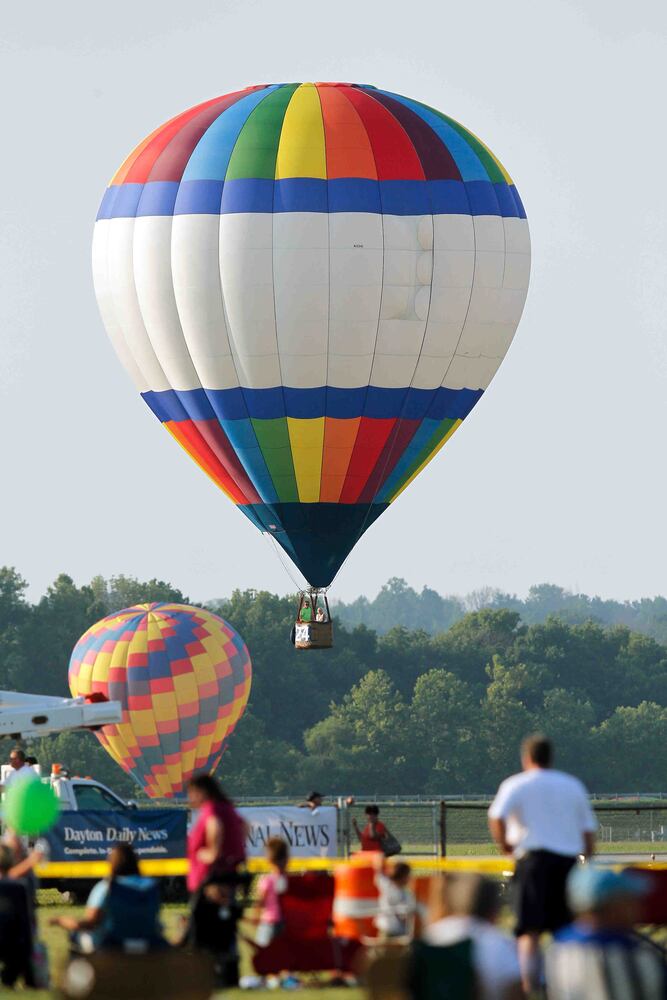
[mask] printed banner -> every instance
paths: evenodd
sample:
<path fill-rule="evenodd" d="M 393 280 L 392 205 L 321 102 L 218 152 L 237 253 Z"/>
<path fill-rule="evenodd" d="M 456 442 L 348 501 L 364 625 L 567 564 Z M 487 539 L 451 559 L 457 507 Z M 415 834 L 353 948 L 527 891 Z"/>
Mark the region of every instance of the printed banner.
<path fill-rule="evenodd" d="M 184 858 L 186 851 L 187 811 L 178 809 L 161 810 L 140 810 L 124 812 L 108 811 L 63 811 L 57 824 L 46 836 L 50 850 L 50 861 L 85 861 L 104 860 L 112 847 L 122 843 L 130 844 L 141 858 Z"/>
<path fill-rule="evenodd" d="M 291 857 L 336 857 L 338 853 L 337 848 L 337 809 L 331 806 L 321 807 L 314 810 L 297 807 L 269 806 L 271 807 L 243 807 L 239 809 L 249 827 L 247 842 L 247 857 L 263 857 L 266 841 L 272 837 L 280 837 L 289 843 Z"/>

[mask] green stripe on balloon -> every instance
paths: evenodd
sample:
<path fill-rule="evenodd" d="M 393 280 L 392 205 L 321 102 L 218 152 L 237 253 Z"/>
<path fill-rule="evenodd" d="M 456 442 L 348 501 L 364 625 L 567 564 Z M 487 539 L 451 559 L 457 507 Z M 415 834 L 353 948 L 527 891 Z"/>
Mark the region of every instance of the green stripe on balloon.
<path fill-rule="evenodd" d="M 228 165 L 225 180 L 250 178 L 274 180 L 277 154 L 283 120 L 290 100 L 299 84 L 290 84 L 282 87 L 268 95 L 251 113 L 240 132 Z"/>
<path fill-rule="evenodd" d="M 293 462 L 287 421 L 285 417 L 270 419 L 252 419 L 252 424 L 263 456 L 280 502 L 298 502 L 299 498 Z"/>

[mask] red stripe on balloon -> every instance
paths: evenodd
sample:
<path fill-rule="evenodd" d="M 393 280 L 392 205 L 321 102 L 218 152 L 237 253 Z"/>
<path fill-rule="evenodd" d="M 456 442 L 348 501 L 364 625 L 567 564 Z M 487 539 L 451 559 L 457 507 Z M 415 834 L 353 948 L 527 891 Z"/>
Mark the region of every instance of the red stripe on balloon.
<path fill-rule="evenodd" d="M 111 184 L 141 183 L 145 182 L 156 160 L 176 133 L 192 118 L 204 110 L 222 102 L 224 97 L 219 96 L 208 101 L 202 103 L 176 116 L 165 124 L 146 140 L 144 140 L 123 164 L 112 179 Z"/>
<path fill-rule="evenodd" d="M 362 417 L 360 421 L 357 437 L 341 493 L 339 503 L 357 503 L 360 496 L 396 423 L 395 417 L 386 419 Z"/>
<path fill-rule="evenodd" d="M 181 125 L 169 139 L 165 147 L 160 151 L 149 170 L 144 181 L 180 181 L 186 166 L 196 146 L 211 124 L 226 110 L 246 95 L 255 91 L 265 89 L 265 86 L 254 86 L 219 98 L 213 106 L 201 110 L 197 114 Z"/>
<path fill-rule="evenodd" d="M 391 472 L 420 425 L 422 421 L 415 419 L 399 419 L 384 446 L 362 492 L 358 498 L 358 502 L 365 503 L 371 503 L 378 490 Z"/>
<path fill-rule="evenodd" d="M 401 125 L 410 139 L 419 156 L 426 180 L 461 180 L 461 175 L 452 156 L 440 137 L 433 130 L 417 113 L 395 99 L 366 88 L 357 88 L 368 94 L 369 98 L 379 103 L 386 108 Z"/>
<path fill-rule="evenodd" d="M 344 87 L 339 89 L 356 109 L 369 137 L 377 169 L 378 180 L 425 180 L 425 175 L 417 151 L 402 126 L 388 110 L 367 94 L 353 87 Z"/>
<path fill-rule="evenodd" d="M 220 458 L 212 450 L 194 421 L 169 421 L 164 424 L 184 449 L 204 470 L 209 476 L 229 494 L 234 503 L 239 504 L 260 502 L 256 491 L 253 486 L 248 492 L 250 498 L 246 499 L 247 494 L 237 483 L 222 463 Z M 210 429 L 206 429 L 209 440 L 213 440 Z M 196 423 L 213 423 L 208 421 Z M 250 483 L 245 474 L 244 479 Z"/>

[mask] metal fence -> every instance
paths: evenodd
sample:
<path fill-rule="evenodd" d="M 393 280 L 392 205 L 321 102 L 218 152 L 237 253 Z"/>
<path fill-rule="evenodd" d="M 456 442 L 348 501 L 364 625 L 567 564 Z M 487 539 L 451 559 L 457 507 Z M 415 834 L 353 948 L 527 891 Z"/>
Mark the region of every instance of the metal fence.
<path fill-rule="evenodd" d="M 362 829 L 365 823 L 364 807 L 369 804 L 378 805 L 381 820 L 400 842 L 404 853 L 417 856 L 434 857 L 463 855 L 478 857 L 495 853 L 487 825 L 488 798 L 480 795 L 467 798 L 451 797 L 445 801 L 423 797 L 391 796 L 373 796 L 355 797 L 354 805 L 347 805 L 347 796 L 327 797 L 327 803 L 336 804 L 339 810 L 338 849 L 339 856 L 344 856 L 358 849 L 359 841 L 355 832 L 353 819 Z M 635 855 L 667 854 L 667 798 L 656 796 L 611 796 L 603 798 L 593 797 L 593 806 L 600 825 L 597 834 L 599 849 L 602 853 Z M 284 796 L 258 796 L 237 799 L 237 805 L 270 805 L 287 804 Z"/>
<path fill-rule="evenodd" d="M 639 854 L 662 853 L 667 851 L 667 802 L 658 800 L 652 802 L 594 801 L 593 806 L 600 825 L 597 834 L 599 851 L 622 854 Z M 447 802 L 443 809 L 444 830 L 442 836 L 444 854 L 488 854 L 492 848 L 487 823 L 488 802 Z"/>

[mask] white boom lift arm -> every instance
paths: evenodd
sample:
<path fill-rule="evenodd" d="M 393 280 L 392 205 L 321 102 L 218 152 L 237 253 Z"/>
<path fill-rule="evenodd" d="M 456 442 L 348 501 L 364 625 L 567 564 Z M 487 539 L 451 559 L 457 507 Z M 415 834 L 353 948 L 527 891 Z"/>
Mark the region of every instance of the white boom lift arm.
<path fill-rule="evenodd" d="M 122 718 L 121 703 L 102 700 L 90 701 L 80 697 L 70 699 L 5 691 L 0 691 L 0 737 L 9 736 L 16 739 L 34 737 L 71 730 L 86 729 L 94 729 L 108 724 L 119 723 Z"/>

